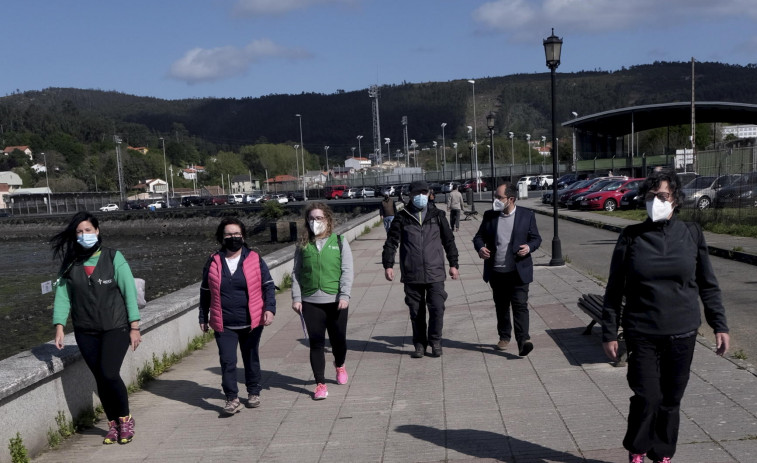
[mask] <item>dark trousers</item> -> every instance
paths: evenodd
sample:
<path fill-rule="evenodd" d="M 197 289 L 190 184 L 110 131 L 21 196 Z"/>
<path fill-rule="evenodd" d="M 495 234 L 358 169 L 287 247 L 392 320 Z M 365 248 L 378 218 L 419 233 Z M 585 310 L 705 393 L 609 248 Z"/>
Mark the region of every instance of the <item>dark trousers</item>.
<path fill-rule="evenodd" d="M 655 460 L 673 456 L 675 452 L 680 421 L 680 404 L 690 376 L 690 368 L 696 343 L 696 335 L 682 337 L 636 335 L 626 332 L 626 342 L 629 353 L 627 379 L 634 394 L 631 398 L 627 432 L 623 441 L 624 447 L 632 453 L 646 453 Z"/>
<path fill-rule="evenodd" d="M 127 389 L 120 375 L 120 370 L 130 343 L 129 327 L 124 327 L 104 332 L 90 333 L 75 331 L 75 338 L 83 359 L 95 377 L 99 397 L 108 420 L 113 421 L 130 414 Z"/>
<path fill-rule="evenodd" d="M 262 389 L 260 384 L 261 378 L 261 372 L 259 356 L 259 344 L 264 326 L 260 325 L 252 330 L 246 329 L 235 330 L 226 328 L 221 332 L 214 332 L 215 339 L 218 346 L 222 380 L 222 389 L 228 401 L 238 397 L 237 372 L 237 345 L 241 352 L 245 373 L 245 383 L 248 394 L 259 395 Z"/>
<path fill-rule="evenodd" d="M 404 284 L 405 303 L 408 305 L 413 333 L 413 345 L 421 344 L 424 348 L 430 344 L 439 346 L 441 344 L 444 312 L 444 304 L 447 298 L 447 294 L 444 289 L 444 282 L 423 284 Z M 428 310 L 428 325 L 425 317 Z"/>
<path fill-rule="evenodd" d="M 348 309 L 338 310 L 338 303 L 318 304 L 302 302 L 303 315 L 308 333 L 310 349 L 310 361 L 316 383 L 325 383 L 325 336 L 327 332 L 334 357 L 335 366 L 343 366 L 345 362 L 347 349 L 346 340 L 346 332 L 348 316 Z"/>
<path fill-rule="evenodd" d="M 460 216 L 461 210 L 459 209 L 451 209 L 450 212 L 450 225 L 451 229 L 456 230 L 454 229 L 459 229 L 460 220 Z"/>
<path fill-rule="evenodd" d="M 529 330 L 529 321 L 528 300 L 529 284 L 524 284 L 516 271 L 504 273 L 491 272 L 489 284 L 492 287 L 497 319 L 497 331 L 501 340 L 510 341 L 514 322 L 515 338 L 520 348 L 524 342 L 530 339 Z M 509 310 L 512 306 L 512 324 Z"/>

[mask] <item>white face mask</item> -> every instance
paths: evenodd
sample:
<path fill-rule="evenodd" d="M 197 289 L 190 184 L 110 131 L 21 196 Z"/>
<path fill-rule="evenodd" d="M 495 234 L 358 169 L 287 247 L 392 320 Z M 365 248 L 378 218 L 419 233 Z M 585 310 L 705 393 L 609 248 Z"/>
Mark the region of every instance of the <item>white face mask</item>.
<path fill-rule="evenodd" d="M 495 198 L 492 205 L 492 209 L 495 211 L 504 211 L 506 208 L 506 204 L 498 199 Z"/>
<path fill-rule="evenodd" d="M 654 222 L 658 222 L 663 220 L 667 220 L 673 211 L 673 207 L 671 202 L 667 201 L 663 201 L 656 197 L 653 198 L 653 199 L 646 202 L 646 208 L 648 215 L 652 220 Z"/>
<path fill-rule="evenodd" d="M 326 230 L 326 226 L 325 222 L 321 221 L 310 220 L 309 223 L 311 229 L 316 236 L 320 235 Z"/>

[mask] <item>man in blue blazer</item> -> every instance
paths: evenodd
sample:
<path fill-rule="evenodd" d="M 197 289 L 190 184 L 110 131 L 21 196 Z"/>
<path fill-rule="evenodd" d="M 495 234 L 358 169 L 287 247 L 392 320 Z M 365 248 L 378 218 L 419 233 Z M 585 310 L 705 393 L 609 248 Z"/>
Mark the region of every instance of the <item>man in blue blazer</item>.
<path fill-rule="evenodd" d="M 528 355 L 533 349 L 529 334 L 528 289 L 533 279 L 533 263 L 531 255 L 541 244 L 541 238 L 538 231 L 534 214 L 531 210 L 515 206 L 517 192 L 516 187 L 511 183 L 504 183 L 497 188 L 492 210 L 485 212 L 480 227 L 473 240 L 474 247 L 484 262 L 483 279 L 492 287 L 497 319 L 497 330 L 500 338 L 495 348 L 499 350 L 505 350 L 510 342 L 512 328 L 510 316 L 510 306 L 512 306 L 514 331 L 520 357 Z"/>

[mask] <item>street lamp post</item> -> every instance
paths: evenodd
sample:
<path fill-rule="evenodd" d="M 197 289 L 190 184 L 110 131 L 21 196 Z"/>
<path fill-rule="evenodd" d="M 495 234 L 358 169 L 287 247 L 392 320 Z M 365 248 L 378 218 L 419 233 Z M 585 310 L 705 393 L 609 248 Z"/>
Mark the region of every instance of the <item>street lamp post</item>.
<path fill-rule="evenodd" d="M 551 266 L 559 266 L 565 264 L 561 251 L 561 244 L 558 232 L 558 213 L 557 196 L 558 160 L 555 152 L 556 144 L 553 140 L 556 140 L 555 91 L 555 72 L 560 63 L 561 48 L 563 43 L 562 39 L 554 35 L 554 29 L 552 29 L 552 35 L 543 41 L 546 58 L 546 65 L 550 68 L 551 74 L 551 133 L 553 142 L 552 147 L 553 179 L 552 187 L 554 229 L 554 234 L 552 244 L 552 257 L 549 264 Z"/>
<path fill-rule="evenodd" d="M 473 136 L 475 156 L 475 170 L 476 168 L 475 176 L 475 180 L 478 185 L 480 182 L 478 164 L 477 146 L 478 144 L 477 140 L 476 123 L 476 113 L 475 90 L 475 80 L 472 79 L 467 82 L 472 84 L 473 110 Z M 479 200 L 481 200 L 481 192 L 479 187 Z"/>
<path fill-rule="evenodd" d="M 458 157 L 458 150 L 457 152 L 458 143 L 454 142 L 453 143 L 453 147 L 455 151 L 455 176 L 458 177 L 459 177 Z"/>
<path fill-rule="evenodd" d="M 417 154 L 416 150 L 417 146 L 416 140 L 415 139 L 411 139 L 410 142 L 411 142 L 410 146 L 413 150 L 413 156 L 415 160 L 415 167 L 419 166 L 418 165 Z M 408 167 L 410 167 L 410 164 L 408 160 Z"/>
<path fill-rule="evenodd" d="M 542 157 L 542 174 L 544 170 L 544 161 L 545 157 L 544 153 L 546 146 L 546 136 L 542 136 L 541 138 L 542 144 L 542 150 L 540 150 L 540 154 Z M 538 188 L 541 185 L 537 185 Z"/>
<path fill-rule="evenodd" d="M 438 159 L 438 145 L 436 141 L 433 141 L 432 144 L 433 149 L 434 147 L 435 153 L 435 169 L 437 172 L 438 174 L 438 166 L 439 168 Z"/>
<path fill-rule="evenodd" d="M 577 172 L 577 165 L 576 142 L 576 129 L 574 124 L 572 132 L 572 146 L 573 144 L 572 151 L 573 151 L 572 156 L 572 170 L 575 175 Z M 578 117 L 578 112 L 572 112 L 571 114 L 574 119 Z"/>
<path fill-rule="evenodd" d="M 508 137 L 511 141 L 511 177 L 512 175 L 512 167 L 514 167 L 514 133 L 512 132 L 508 132 Z"/>
<path fill-rule="evenodd" d="M 441 126 L 442 130 L 442 160 L 443 172 L 447 171 L 446 170 L 446 154 L 445 133 L 445 128 L 447 124 L 442 122 Z"/>
<path fill-rule="evenodd" d="M 297 189 L 297 185 L 299 181 L 299 163 L 298 150 L 300 146 L 300 145 L 296 144 L 294 145 L 293 146 L 295 151 L 296 171 L 295 186 L 295 190 Z"/>
<path fill-rule="evenodd" d="M 473 150 L 475 145 L 473 140 L 469 140 L 468 146 L 469 148 L 469 159 L 471 172 L 472 174 L 473 166 Z"/>
<path fill-rule="evenodd" d="M 166 178 L 166 207 L 170 209 L 169 193 L 168 188 L 168 184 L 167 179 L 168 181 L 167 167 L 166 160 L 165 141 L 163 137 L 159 137 L 162 143 L 163 154 L 164 168 L 164 174 Z"/>
<path fill-rule="evenodd" d="M 300 144 L 302 160 L 302 178 L 303 198 L 303 202 L 305 199 L 305 170 L 304 147 L 303 139 L 302 122 L 302 117 L 300 113 L 295 115 L 299 120 L 299 127 L 301 143 Z"/>
<path fill-rule="evenodd" d="M 390 138 L 384 138 L 385 142 L 385 143 L 387 146 L 387 153 L 388 161 L 391 162 L 390 145 Z"/>
<path fill-rule="evenodd" d="M 491 176 L 490 187 L 492 194 L 492 203 L 494 200 L 495 191 L 496 189 L 495 180 L 494 157 L 493 152 L 494 148 L 493 139 L 493 134 L 495 123 L 495 115 L 492 111 L 486 116 L 487 123 L 487 127 L 489 132 L 490 152 L 490 174 Z"/>
<path fill-rule="evenodd" d="M 328 160 L 328 149 L 331 147 L 327 145 L 327 146 L 324 147 L 325 151 L 326 161 L 327 179 L 327 183 L 330 178 L 330 172 Z"/>
<path fill-rule="evenodd" d="M 359 157 L 362 157 L 361 143 L 361 139 L 364 137 L 361 135 L 359 135 L 356 137 L 358 141 L 358 145 Z M 353 152 L 353 156 L 354 158 L 354 154 Z"/>
<path fill-rule="evenodd" d="M 528 151 L 529 163 L 529 169 L 528 174 L 532 173 L 531 172 L 531 151 L 530 142 L 531 136 L 530 134 L 526 134 L 525 136 L 526 138 Z"/>

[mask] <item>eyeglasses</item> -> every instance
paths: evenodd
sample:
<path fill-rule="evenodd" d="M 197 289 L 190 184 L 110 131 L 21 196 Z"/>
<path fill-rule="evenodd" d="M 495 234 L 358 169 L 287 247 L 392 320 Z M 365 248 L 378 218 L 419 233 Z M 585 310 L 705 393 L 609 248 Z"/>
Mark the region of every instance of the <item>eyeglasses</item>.
<path fill-rule="evenodd" d="M 656 197 L 661 201 L 670 201 L 672 197 L 670 193 L 664 192 L 659 192 L 655 193 L 650 191 L 645 196 L 645 200 L 649 201 L 654 199 Z"/>
<path fill-rule="evenodd" d="M 321 216 L 317 217 L 310 217 L 309 220 L 312 220 L 317 222 L 321 222 L 325 221 L 325 217 Z"/>
<path fill-rule="evenodd" d="M 502 201 L 508 198 L 509 197 L 505 196 L 495 194 L 494 197 L 499 200 Z"/>
<path fill-rule="evenodd" d="M 224 233 L 224 238 L 242 237 L 242 234 L 237 232 L 238 233 Z"/>

